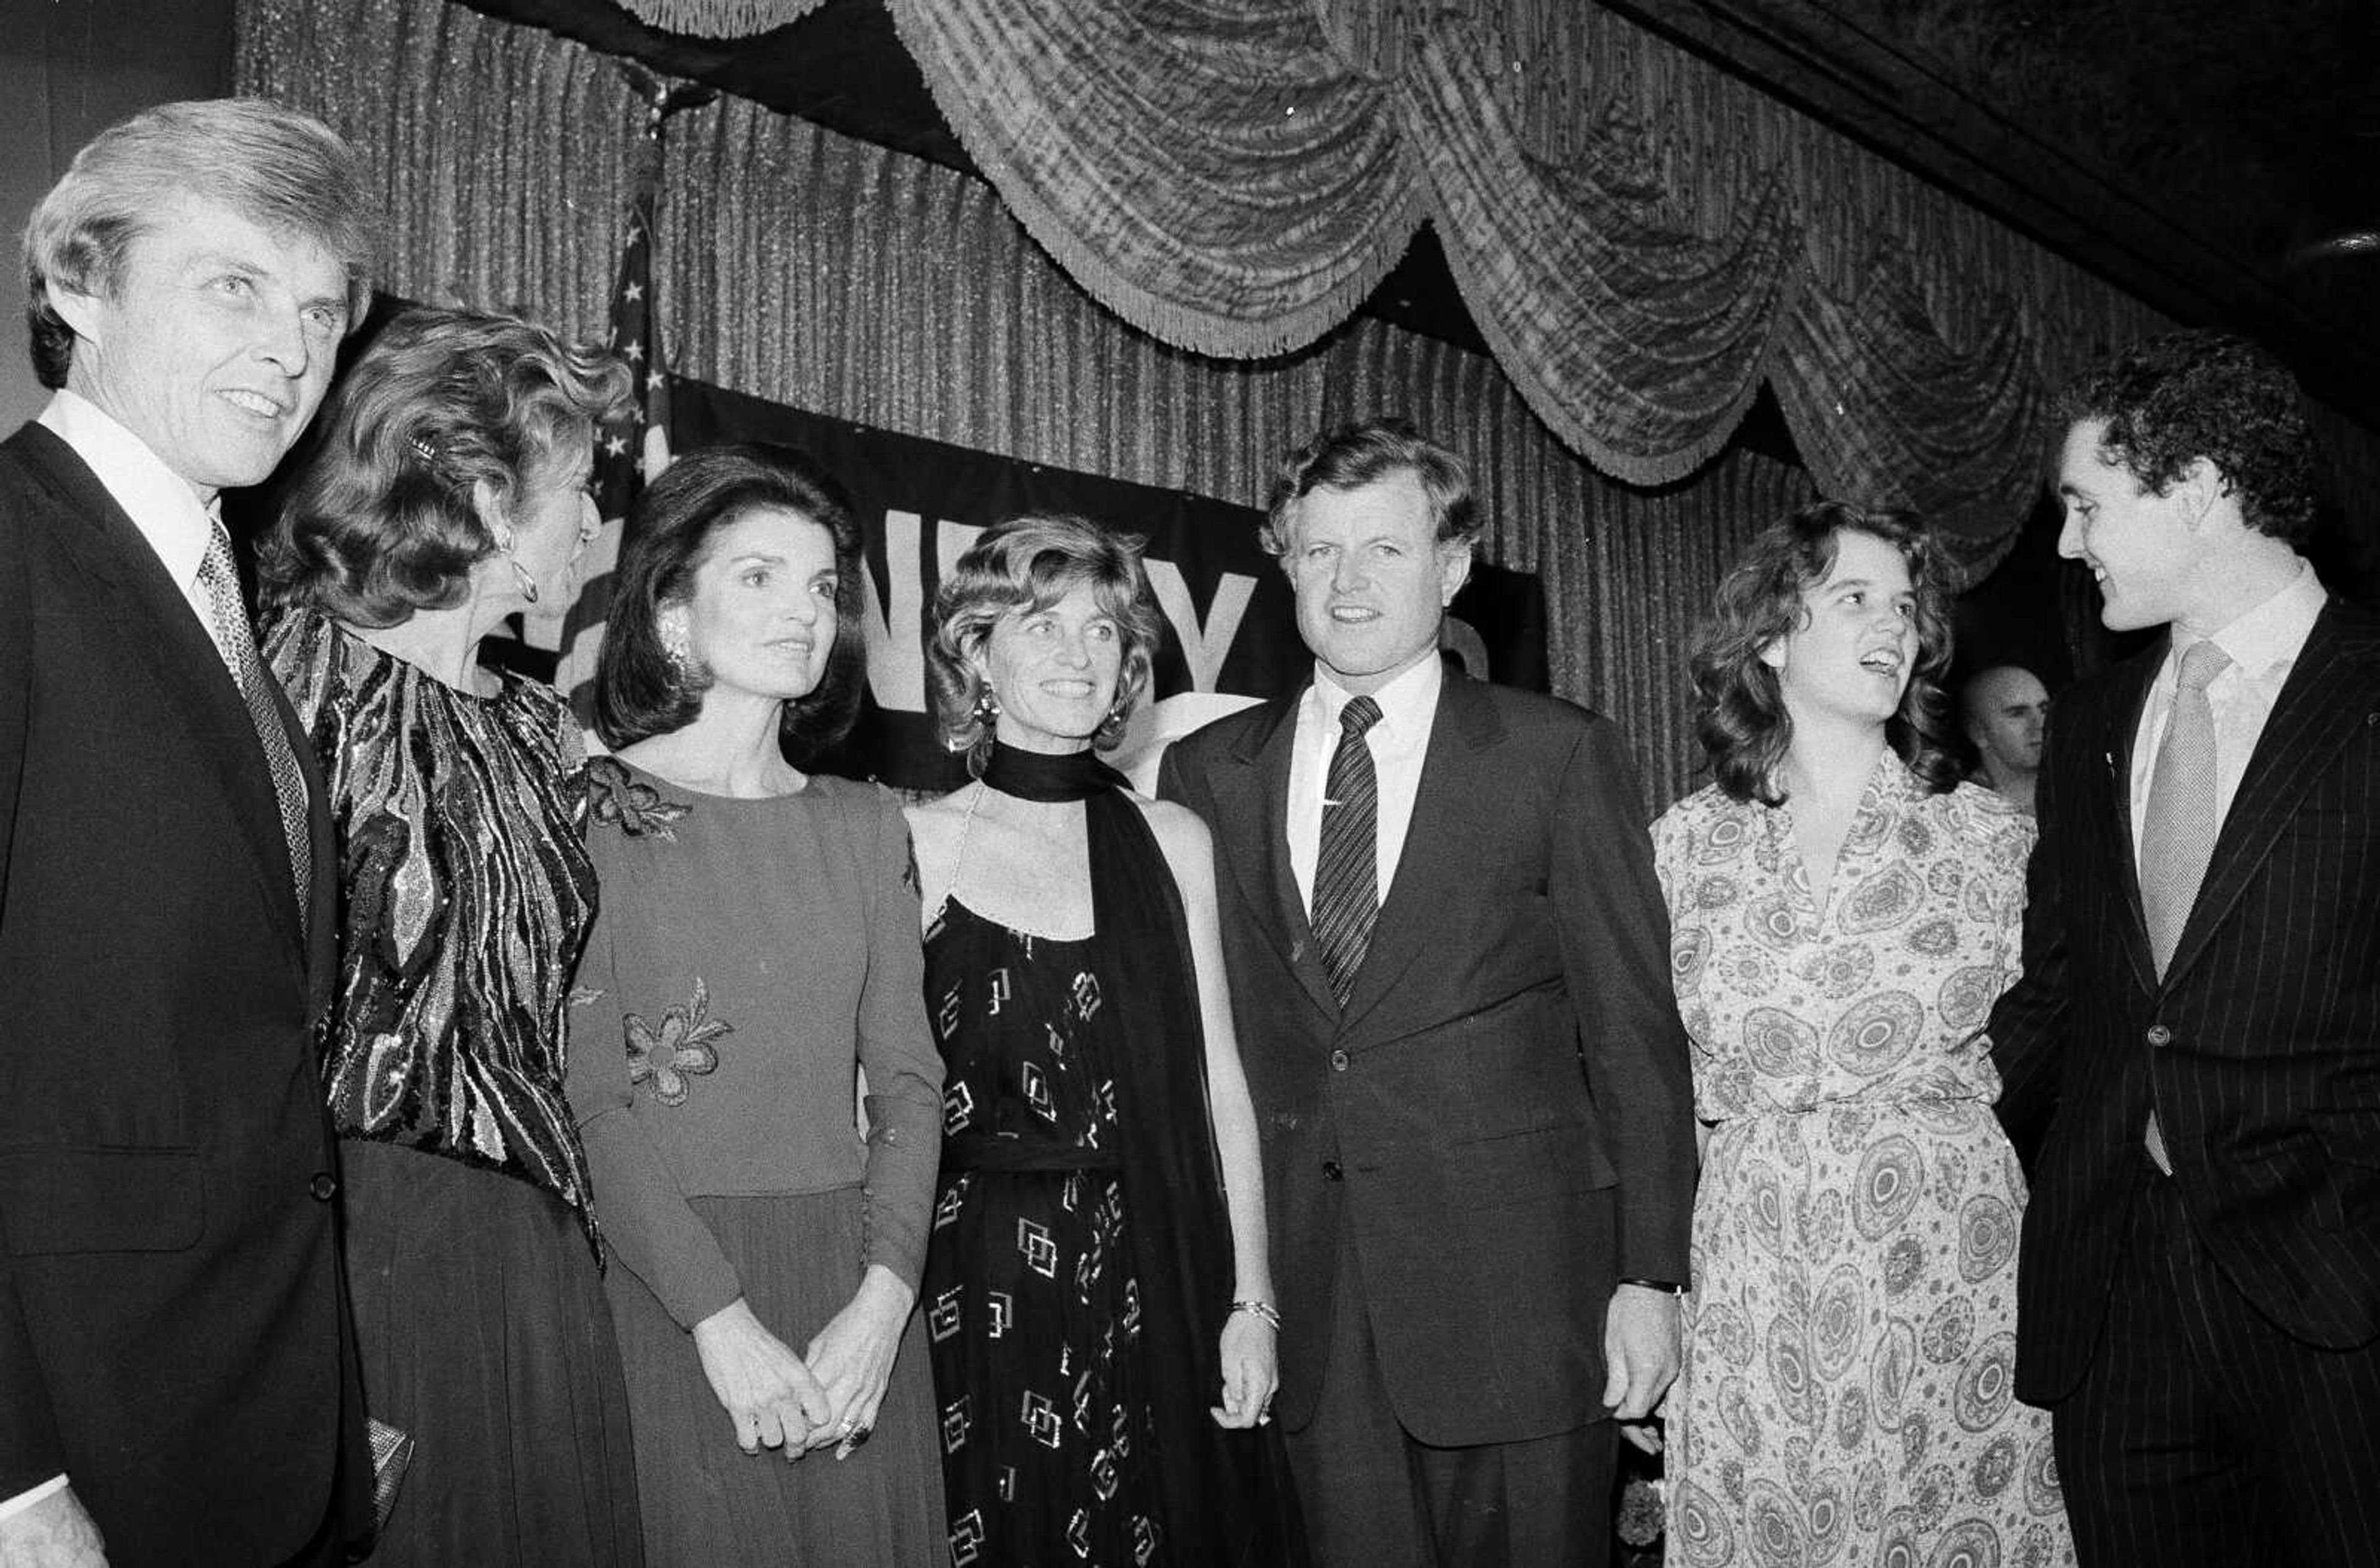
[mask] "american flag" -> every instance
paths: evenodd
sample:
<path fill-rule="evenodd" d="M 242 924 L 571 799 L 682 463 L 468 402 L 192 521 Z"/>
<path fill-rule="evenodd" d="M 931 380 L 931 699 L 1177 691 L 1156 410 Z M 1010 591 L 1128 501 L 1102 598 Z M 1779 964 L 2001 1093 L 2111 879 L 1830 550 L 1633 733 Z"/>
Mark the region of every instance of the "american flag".
<path fill-rule="evenodd" d="M 673 113 L 715 98 L 715 91 L 687 84 L 663 84 L 639 70 L 630 76 L 648 106 L 646 128 L 633 176 L 628 229 L 611 298 L 609 347 L 626 361 L 634 376 L 632 408 L 626 417 L 598 431 L 593 471 L 602 527 L 579 561 L 580 590 L 574 601 L 537 615 L 523 628 L 530 645 L 557 650 L 555 686 L 568 697 L 582 722 L 592 725 L 595 669 L 626 515 L 643 484 L 659 476 L 671 461 L 669 383 L 652 282 L 652 248 L 659 201 L 662 127 Z"/>

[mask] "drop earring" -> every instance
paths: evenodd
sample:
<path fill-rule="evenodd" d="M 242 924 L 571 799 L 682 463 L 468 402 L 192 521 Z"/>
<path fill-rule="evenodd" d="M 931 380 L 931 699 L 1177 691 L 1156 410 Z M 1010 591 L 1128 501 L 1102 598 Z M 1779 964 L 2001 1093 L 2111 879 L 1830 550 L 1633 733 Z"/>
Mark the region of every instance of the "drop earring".
<path fill-rule="evenodd" d="M 988 732 L 994 727 L 1001 711 L 996 693 L 988 683 L 980 690 L 971 711 L 975 722 Z"/>
<path fill-rule="evenodd" d="M 521 565 L 514 553 L 516 536 L 510 527 L 499 527 L 492 531 L 497 549 L 505 554 L 520 593 L 528 604 L 539 602 L 540 593 L 538 584 L 528 572 Z"/>

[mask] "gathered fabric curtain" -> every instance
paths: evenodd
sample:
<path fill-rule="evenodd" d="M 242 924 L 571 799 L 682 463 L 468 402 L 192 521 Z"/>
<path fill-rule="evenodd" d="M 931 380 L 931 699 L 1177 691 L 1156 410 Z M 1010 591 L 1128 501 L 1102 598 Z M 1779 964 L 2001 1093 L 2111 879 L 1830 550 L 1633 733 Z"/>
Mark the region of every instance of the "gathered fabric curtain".
<path fill-rule="evenodd" d="M 1174 349 L 1121 321 L 1046 256 L 987 183 L 730 98 L 673 118 L 663 155 L 654 288 L 677 372 L 822 415 L 1036 462 L 1261 507 L 1279 458 L 1323 425 L 1380 412 L 1402 413 L 1467 459 L 1486 521 L 1483 555 L 1543 583 L 1553 689 L 1618 719 L 1633 737 L 1653 810 L 1696 781 L 1685 657 L 1714 584 L 1753 532 L 1813 497 L 1809 478 L 1788 463 L 1733 448 L 1676 484 L 1637 489 L 1601 475 L 1537 420 L 1491 359 L 1359 316 L 1304 350 L 1258 360 L 1224 360 Z M 237 86 L 318 114 L 358 145 L 379 185 L 392 229 L 385 288 L 414 300 L 518 310 L 578 338 L 602 336 L 646 109 L 613 63 L 582 46 L 438 0 L 237 0 Z"/>
<path fill-rule="evenodd" d="M 1602 471 L 1638 486 L 1674 481 L 1720 450 L 1765 381 L 1820 490 L 1852 500 L 1912 507 L 1944 529 L 1961 579 L 1987 572 L 2011 541 L 2039 487 L 2045 422 L 2043 334 L 2070 330 L 2058 306 L 2093 288 L 2054 274 L 2061 265 L 1863 149 L 1585 0 L 888 0 L 900 33 L 964 145 L 1034 237 L 1099 302 L 1163 341 L 1209 356 L 1260 357 L 1309 343 L 1342 321 L 1427 220 L 1437 228 L 1464 300 L 1503 371 L 1545 425 Z M 2099 297 L 2092 312 L 2155 330 L 2155 316 Z"/>
<path fill-rule="evenodd" d="M 1593 252 L 1593 227 L 1570 221 L 1590 190 L 1674 247 L 1662 270 L 1682 276 L 1774 266 L 1766 338 L 1727 333 L 1728 299 L 1680 312 L 1681 329 L 1742 356 L 1699 408 L 1730 423 L 1748 379 L 1771 386 L 1814 475 L 1735 447 L 1667 483 L 1622 483 L 1543 407 L 1513 346 L 1580 332 L 1551 312 L 1490 331 L 1496 359 L 1356 315 L 1297 349 L 1250 359 L 1187 352 L 1135 325 L 1027 231 L 995 186 L 729 98 L 674 119 L 663 158 L 655 293 L 682 373 L 813 412 L 1031 461 L 1261 506 L 1278 457 L 1327 422 L 1402 412 L 1471 462 L 1488 524 L 1486 556 L 1544 582 L 1554 690 L 1619 718 L 1634 737 L 1655 806 L 1697 777 L 1685 667 L 1694 625 L 1748 535 L 1823 490 L 1855 497 L 1877 492 L 1840 478 L 1900 462 L 1956 501 L 1986 493 L 2000 454 L 1991 425 L 1948 417 L 1972 402 L 2040 427 L 2040 387 L 2165 322 L 2144 307 L 1583 0 L 1469 46 L 1506 64 L 1471 118 L 1500 122 L 1525 155 L 1514 167 L 1562 199 L 1533 214 L 1518 198 L 1477 201 L 1482 219 Z M 438 0 L 237 0 L 237 85 L 316 113 L 358 143 L 380 184 L 392 235 L 386 286 L 410 298 L 521 310 L 578 337 L 601 337 L 647 108 L 614 63 L 577 44 Z M 1354 3 L 1324 9 L 1324 37 L 1353 83 L 1455 69 L 1453 44 Z M 2350 513 L 2380 511 L 2380 448 L 2355 424 L 2317 407 L 2316 423 Z M 1527 279 L 1450 235 L 1446 247 L 1473 298 Z M 1650 310 L 1615 336 L 1616 362 L 1658 368 L 1663 315 Z M 1424 113 L 1455 123 L 1458 106 L 1403 103 L 1392 131 L 1401 144 Z M 1977 572 L 1998 549 L 1982 530 L 1963 536 Z M 1789 255 L 1764 249 L 1800 213 Z M 2024 457 L 2023 501 L 2039 476 L 2039 448 Z"/>

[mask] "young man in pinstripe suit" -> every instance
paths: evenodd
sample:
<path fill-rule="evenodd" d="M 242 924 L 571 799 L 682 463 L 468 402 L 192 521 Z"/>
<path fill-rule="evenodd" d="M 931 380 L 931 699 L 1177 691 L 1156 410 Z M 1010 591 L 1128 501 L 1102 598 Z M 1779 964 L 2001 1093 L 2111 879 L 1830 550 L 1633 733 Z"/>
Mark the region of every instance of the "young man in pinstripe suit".
<path fill-rule="evenodd" d="M 2094 570 L 2110 628 L 2167 627 L 2160 644 L 2062 694 L 2049 722 L 2022 979 L 1992 1018 L 2007 1119 L 2022 1148 L 2044 1121 L 2022 1252 L 2017 1395 L 2055 1410 L 2057 1460 L 2084 1564 L 2372 1564 L 2380 1552 L 2380 618 L 2329 596 L 2299 550 L 2313 523 L 2311 435 L 2289 375 L 2252 344 L 2212 333 L 2180 333 L 2144 343 L 2069 388 L 2058 485 L 2067 511 L 2059 551 Z"/>

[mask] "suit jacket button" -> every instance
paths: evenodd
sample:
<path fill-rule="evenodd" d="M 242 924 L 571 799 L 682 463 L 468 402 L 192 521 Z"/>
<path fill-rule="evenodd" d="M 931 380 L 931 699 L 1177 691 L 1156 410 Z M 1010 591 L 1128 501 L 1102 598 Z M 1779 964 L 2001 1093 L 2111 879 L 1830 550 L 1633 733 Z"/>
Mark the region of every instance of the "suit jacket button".
<path fill-rule="evenodd" d="M 1333 1049 L 1329 1059 L 1331 1068 L 1335 1071 L 1344 1072 L 1349 1067 L 1350 1057 L 1344 1049 Z"/>
<path fill-rule="evenodd" d="M 316 1173 L 311 1178 L 308 1187 L 311 1197 L 318 1201 L 327 1203 L 333 1200 L 338 1190 L 338 1182 L 329 1173 Z"/>
<path fill-rule="evenodd" d="M 2152 1026 L 2146 1031 L 2145 1038 L 2147 1044 L 2159 1049 L 2171 1043 L 2173 1036 L 2172 1030 L 2166 1025 L 2159 1023 Z"/>
<path fill-rule="evenodd" d="M 1338 1161 L 1324 1161 L 1322 1167 L 1322 1173 L 1327 1182 L 1340 1182 L 1342 1178 L 1342 1168 Z"/>

